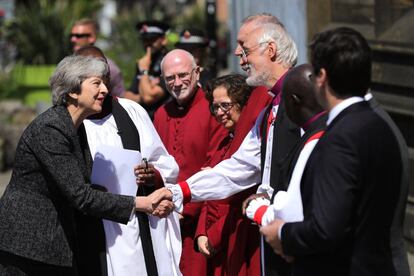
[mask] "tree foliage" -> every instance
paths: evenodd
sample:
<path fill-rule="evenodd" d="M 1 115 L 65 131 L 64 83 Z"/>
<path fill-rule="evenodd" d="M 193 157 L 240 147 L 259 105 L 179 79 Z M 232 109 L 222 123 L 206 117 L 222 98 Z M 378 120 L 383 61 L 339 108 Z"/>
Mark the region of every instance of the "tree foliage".
<path fill-rule="evenodd" d="M 86 1 L 80 0 L 32 0 L 18 2 L 16 6 L 14 19 L 8 23 L 6 30 L 6 39 L 16 46 L 18 59 L 22 60 L 26 64 L 55 64 L 62 59 L 65 55 L 69 53 L 69 32 L 73 21 L 83 17 L 92 17 L 101 8 L 102 4 L 100 0 L 90 0 Z"/>

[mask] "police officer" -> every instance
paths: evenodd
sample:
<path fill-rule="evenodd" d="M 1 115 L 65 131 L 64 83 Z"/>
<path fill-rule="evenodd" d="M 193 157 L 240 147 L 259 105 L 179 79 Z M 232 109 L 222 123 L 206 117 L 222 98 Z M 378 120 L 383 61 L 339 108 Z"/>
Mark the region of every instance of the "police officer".
<path fill-rule="evenodd" d="M 167 51 L 166 47 L 167 43 L 166 33 L 169 31 L 169 25 L 165 23 L 151 20 L 152 21 L 147 21 L 139 22 L 136 26 L 140 36 L 143 46 L 146 51 L 145 55 L 138 59 L 137 62 L 136 72 L 129 90 L 125 92 L 125 97 L 140 103 L 147 111 L 152 119 L 153 115 L 157 108 L 163 104 L 170 96 L 161 77 L 161 71 L 160 64 L 163 57 Z"/>
<path fill-rule="evenodd" d="M 210 69 L 208 57 L 208 39 L 205 34 L 203 30 L 196 28 L 188 28 L 183 30 L 180 35 L 179 40 L 175 45 L 176 48 L 185 50 L 191 53 L 194 57 L 197 64 L 201 68 L 200 79 L 199 81 L 204 89 L 207 81 L 211 79 L 216 77 L 216 72 Z"/>

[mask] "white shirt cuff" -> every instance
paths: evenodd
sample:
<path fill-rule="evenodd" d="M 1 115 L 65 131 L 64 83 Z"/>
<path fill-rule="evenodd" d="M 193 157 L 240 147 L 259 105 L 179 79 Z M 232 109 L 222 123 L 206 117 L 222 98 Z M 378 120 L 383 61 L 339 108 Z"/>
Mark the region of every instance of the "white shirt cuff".
<path fill-rule="evenodd" d="M 173 202 L 176 210 L 180 213 L 182 213 L 183 209 L 183 194 L 180 186 L 179 185 L 171 184 L 166 184 L 165 187 L 173 194 L 172 199 Z"/>

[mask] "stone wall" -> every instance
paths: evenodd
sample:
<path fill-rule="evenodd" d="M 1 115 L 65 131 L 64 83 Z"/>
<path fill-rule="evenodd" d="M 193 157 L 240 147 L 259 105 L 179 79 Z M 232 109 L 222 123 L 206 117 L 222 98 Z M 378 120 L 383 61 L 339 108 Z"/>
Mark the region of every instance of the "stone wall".
<path fill-rule="evenodd" d="M 35 118 L 36 114 L 35 110 L 29 107 L 23 105 L 20 101 L 14 100 L 5 100 L 0 102 L 0 171 L 2 171 L 13 166 L 15 155 L 15 151 L 19 140 L 22 133 L 27 125 Z"/>

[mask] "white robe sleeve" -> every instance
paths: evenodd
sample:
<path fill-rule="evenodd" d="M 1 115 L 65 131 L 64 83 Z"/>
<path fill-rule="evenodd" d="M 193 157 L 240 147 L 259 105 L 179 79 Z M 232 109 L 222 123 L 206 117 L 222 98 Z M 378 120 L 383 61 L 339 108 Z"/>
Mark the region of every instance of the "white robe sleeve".
<path fill-rule="evenodd" d="M 198 201 L 223 199 L 253 186 L 260 182 L 261 175 L 260 171 L 261 163 L 261 148 L 260 125 L 264 112 L 258 117 L 254 126 L 246 136 L 238 150 L 228 159 L 224 160 L 211 169 L 207 170 L 201 171 L 190 177 L 186 182 L 191 192 L 191 201 Z"/>
<path fill-rule="evenodd" d="M 296 162 L 287 191 L 279 191 L 275 196 L 274 201 L 265 212 L 262 219 L 262 225 L 267 225 L 276 219 L 281 219 L 286 222 L 295 222 L 303 220 L 303 207 L 300 188 L 300 185 L 303 173 L 308 160 L 314 148 L 318 142 L 317 138 L 305 144 Z"/>
<path fill-rule="evenodd" d="M 119 102 L 128 113 L 137 128 L 140 135 L 141 149 L 142 158 L 147 158 L 148 162 L 154 165 L 154 166 L 160 173 L 164 183 L 175 183 L 178 175 L 178 166 L 173 156 L 168 153 L 146 111 L 138 104 L 129 100 L 120 98 Z"/>

